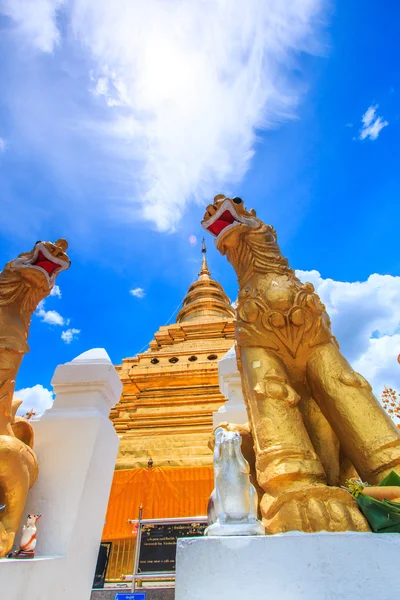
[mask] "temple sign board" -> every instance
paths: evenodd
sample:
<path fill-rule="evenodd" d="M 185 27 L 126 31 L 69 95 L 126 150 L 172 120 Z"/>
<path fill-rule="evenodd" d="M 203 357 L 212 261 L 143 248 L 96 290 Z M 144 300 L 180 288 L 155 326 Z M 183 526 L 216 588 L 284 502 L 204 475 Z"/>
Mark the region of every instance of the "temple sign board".
<path fill-rule="evenodd" d="M 160 523 L 143 525 L 141 535 L 140 551 L 138 567 L 138 573 L 159 572 L 174 572 L 175 568 L 176 546 L 178 538 L 202 536 L 206 527 L 206 523 L 190 522 L 184 523 Z"/>

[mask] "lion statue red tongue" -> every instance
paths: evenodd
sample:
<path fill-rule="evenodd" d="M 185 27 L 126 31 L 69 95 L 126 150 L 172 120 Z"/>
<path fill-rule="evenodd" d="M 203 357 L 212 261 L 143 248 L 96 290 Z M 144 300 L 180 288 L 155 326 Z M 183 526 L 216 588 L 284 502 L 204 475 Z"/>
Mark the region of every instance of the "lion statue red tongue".
<path fill-rule="evenodd" d="M 34 266 L 38 266 L 43 269 L 50 275 L 58 268 L 60 267 L 60 265 L 51 261 L 45 257 L 43 253 L 40 250 L 37 259 L 32 263 Z"/>
<path fill-rule="evenodd" d="M 228 225 L 232 224 L 235 220 L 234 216 L 226 209 L 219 217 L 215 222 L 208 226 L 208 231 L 209 231 L 216 236 L 218 236 L 222 230 L 226 228 Z"/>

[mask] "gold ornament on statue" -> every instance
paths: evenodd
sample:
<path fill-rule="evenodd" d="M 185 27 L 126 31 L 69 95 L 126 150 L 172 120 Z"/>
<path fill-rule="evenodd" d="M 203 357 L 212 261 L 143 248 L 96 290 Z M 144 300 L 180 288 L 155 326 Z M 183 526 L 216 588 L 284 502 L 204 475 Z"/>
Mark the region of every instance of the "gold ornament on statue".
<path fill-rule="evenodd" d="M 31 317 L 39 302 L 50 294 L 58 274 L 70 266 L 70 261 L 66 253 L 68 246 L 66 240 L 61 239 L 54 243 L 46 242 L 37 242 L 32 251 L 22 254 L 16 259 L 8 263 L 0 274 L 0 504 L 3 508 L 0 513 L 0 558 L 6 556 L 11 549 L 22 517 L 28 491 L 35 481 L 38 473 L 37 459 L 33 451 L 33 430 L 27 419 L 15 416 L 21 401 L 13 399 L 16 377 L 23 357 L 29 350 L 27 342 Z"/>
<path fill-rule="evenodd" d="M 329 316 L 311 283 L 301 283 L 280 251 L 275 230 L 257 218 L 254 210 L 247 211 L 242 200 L 218 195 L 207 208 L 202 224 L 215 238 L 217 248 L 231 263 L 237 273 L 239 285 L 236 332 L 238 362 L 255 450 L 257 480 L 263 492 L 260 508 L 267 533 L 297 530 L 309 532 L 322 530 L 335 531 L 368 531 L 369 527 L 351 495 L 340 487 L 350 477 L 358 476 L 372 484 L 378 483 L 393 470 L 400 475 L 400 433 L 373 394 L 369 383 L 353 369 L 340 352 L 338 344 L 331 331 Z"/>

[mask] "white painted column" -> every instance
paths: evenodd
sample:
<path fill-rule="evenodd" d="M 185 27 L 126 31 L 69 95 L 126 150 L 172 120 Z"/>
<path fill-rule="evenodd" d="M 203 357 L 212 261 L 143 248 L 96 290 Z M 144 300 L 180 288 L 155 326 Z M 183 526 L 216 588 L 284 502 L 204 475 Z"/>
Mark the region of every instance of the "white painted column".
<path fill-rule="evenodd" d="M 46 411 L 40 419 L 31 421 L 35 431 L 34 449 L 37 455 L 39 464 L 39 476 L 27 499 L 26 512 L 42 513 L 42 517 L 38 523 L 36 559 L 21 561 L 6 559 L 0 561 L 0 588 L 8 600 L 15 600 L 27 593 L 30 600 L 89 600 L 119 444 L 119 439 L 109 418 L 109 411 L 119 400 L 122 389 L 121 381 L 105 350 L 95 349 L 84 353 L 71 362 L 57 367 L 52 382 L 56 396 L 53 407 Z M 23 588 L 16 584 L 16 579 L 23 584 Z"/>
<path fill-rule="evenodd" d="M 239 424 L 245 424 L 248 420 L 246 409 L 244 402 L 241 383 L 241 377 L 237 365 L 235 346 L 234 345 L 218 363 L 218 367 L 219 385 L 221 393 L 228 399 L 223 406 L 219 408 L 218 412 L 213 413 L 213 428 L 217 427 L 220 423 L 225 421 L 230 423 Z"/>

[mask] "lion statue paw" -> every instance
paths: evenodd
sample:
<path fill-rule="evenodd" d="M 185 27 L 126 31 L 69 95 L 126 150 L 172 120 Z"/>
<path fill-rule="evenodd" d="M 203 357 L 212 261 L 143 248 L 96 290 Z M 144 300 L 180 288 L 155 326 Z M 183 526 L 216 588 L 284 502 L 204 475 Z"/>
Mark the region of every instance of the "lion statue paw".
<path fill-rule="evenodd" d="M 270 534 L 281 533 L 295 530 L 306 532 L 330 531 L 334 532 L 345 531 L 368 532 L 370 528 L 366 520 L 360 511 L 354 498 L 346 491 L 336 487 L 316 485 L 289 491 L 276 498 L 265 493 L 261 502 L 261 511 L 266 532 Z"/>

